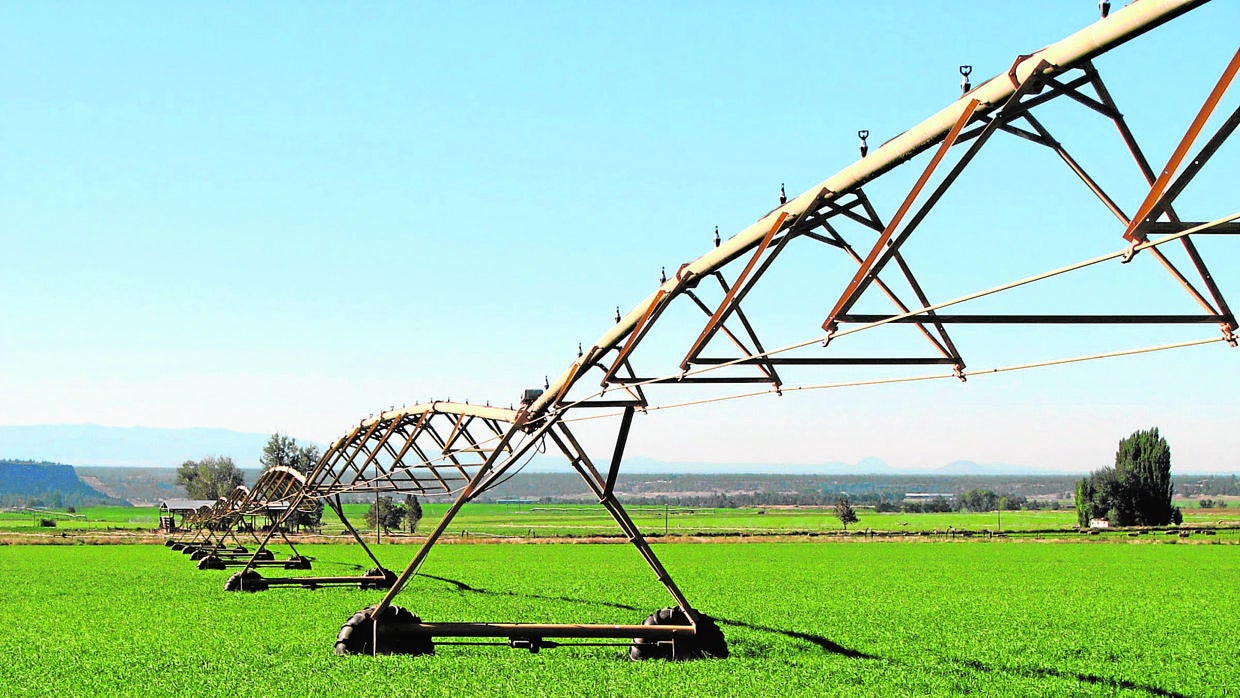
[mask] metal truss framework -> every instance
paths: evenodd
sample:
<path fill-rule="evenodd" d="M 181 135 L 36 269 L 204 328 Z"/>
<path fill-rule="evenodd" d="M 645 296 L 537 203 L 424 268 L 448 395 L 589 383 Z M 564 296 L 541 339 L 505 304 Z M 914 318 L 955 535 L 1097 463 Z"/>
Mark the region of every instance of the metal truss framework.
<path fill-rule="evenodd" d="M 449 494 L 462 491 L 494 449 L 496 445 L 515 418 L 516 411 L 486 406 L 436 402 L 392 411 L 363 422 L 329 446 L 298 492 L 289 511 L 275 522 L 247 565 L 229 580 L 226 590 L 258 591 L 277 586 L 316 587 L 330 585 L 358 585 L 364 588 L 390 588 L 397 576 L 386 567 L 344 514 L 341 493 L 400 493 L 420 495 Z M 321 500 L 338 518 L 376 567 L 361 576 L 305 576 L 265 578 L 255 572 L 275 535 L 281 535 L 292 512 Z"/>
<path fill-rule="evenodd" d="M 621 437 L 605 475 L 597 468 L 564 420 L 543 420 L 538 426 L 526 423 L 527 407 L 517 410 L 447 402 L 436 402 L 390 411 L 359 424 L 344 437 L 330 445 L 289 508 L 289 512 L 306 506 L 305 502 L 324 499 L 378 567 L 365 576 L 265 578 L 253 571 L 287 515 L 273 526 L 246 567 L 229 579 L 226 590 L 257 591 L 277 586 L 317 587 L 327 585 L 359 584 L 365 588 L 388 587 L 399 589 L 413 576 L 462 506 L 516 474 L 534 453 L 551 444 L 583 478 L 682 609 L 692 608 L 613 493 L 625 440 Z M 390 576 L 342 512 L 339 494 L 363 492 L 411 493 L 421 495 L 457 494 L 453 504 L 399 578 Z M 466 627 L 438 625 L 437 630 L 450 634 L 467 631 Z M 657 629 L 652 636 L 670 637 L 682 631 Z M 622 431 L 626 434 L 634 411 L 627 410 Z"/>
<path fill-rule="evenodd" d="M 251 563 L 257 566 L 280 566 L 290 569 L 309 569 L 309 560 L 301 556 L 277 522 L 285 522 L 291 514 L 316 512 L 319 506 L 315 500 L 304 497 L 305 477 L 295 469 L 277 465 L 261 473 L 253 488 L 238 486 L 226 497 L 220 497 L 211 507 L 203 507 L 187 516 L 185 522 L 189 535 L 169 539 L 165 544 L 197 561 L 199 569 L 219 569 Z M 268 522 L 269 536 L 278 534 L 293 551 L 293 556 L 284 560 L 276 560 L 253 531 L 258 518 Z M 238 531 L 246 533 L 259 548 L 252 553 L 238 537 Z"/>
<path fill-rule="evenodd" d="M 177 551 L 190 555 L 192 560 L 199 561 L 212 554 L 245 551 L 244 547 L 237 539 L 233 529 L 242 519 L 239 510 L 241 504 L 249 495 L 249 490 L 244 486 L 237 486 L 226 496 L 218 498 L 215 503 L 208 507 L 204 506 L 186 516 L 184 524 L 187 530 L 185 536 L 168 540 L 167 545 Z M 229 540 L 236 544 L 230 547 Z"/>
<path fill-rule="evenodd" d="M 513 410 L 456 403 L 430 403 L 387 412 L 361 423 L 327 450 L 295 501 L 323 498 L 365 547 L 340 510 L 340 493 L 377 492 L 456 495 L 451 507 L 379 603 L 356 615 L 338 636 L 337 652 L 429 651 L 433 637 L 494 637 L 531 650 L 553 645 L 546 637 L 635 639 L 634 657 L 644 642 L 682 655 L 700 653 L 709 618 L 695 611 L 615 496 L 615 486 L 635 412 L 662 408 L 648 398 L 648 387 L 761 385 L 757 394 L 807 388 L 787 385 L 783 373 L 791 367 L 890 366 L 948 367 L 961 381 L 970 375 L 963 351 L 950 330 L 958 325 L 1217 325 L 1221 340 L 1236 345 L 1237 321 L 1191 237 L 1198 234 L 1240 234 L 1240 213 L 1209 222 L 1182 218 L 1174 203 L 1240 124 L 1240 107 L 1193 150 L 1240 67 L 1240 50 L 1230 61 L 1162 170 L 1155 171 L 1095 67 L 1092 59 L 1206 2 L 1202 0 L 1142 0 L 1038 52 L 1018 57 L 1008 72 L 986 81 L 923 123 L 867 153 L 858 162 L 774 210 L 663 281 L 657 290 L 624 316 L 541 394 Z M 676 605 L 676 619 L 631 626 L 429 623 L 393 612 L 392 601 L 418 570 L 462 506 L 518 472 L 535 449 L 557 450 L 580 476 L 649 565 Z M 932 302 L 901 249 L 991 138 L 999 134 L 1024 139 L 1053 153 L 1117 220 L 1124 247 L 1103 257 L 948 301 Z M 1129 260 L 1142 251 L 1156 260 L 1200 309 L 1193 314 L 1081 313 L 1057 314 L 946 313 L 946 308 L 1111 259 Z M 857 266 L 834 301 L 824 301 L 822 332 L 789 347 L 767 348 L 742 304 L 796 239 L 833 248 Z M 1041 106 L 1067 99 L 1111 122 L 1149 188 L 1139 207 L 1128 213 L 1064 146 L 1038 116 Z M 637 368 L 640 347 L 676 301 L 700 312 L 706 320 L 675 366 Z M 840 337 L 887 324 L 912 324 L 931 351 L 887 356 L 837 356 L 829 344 Z M 927 150 L 932 156 L 901 203 L 885 220 L 863 187 Z M 611 451 L 591 458 L 571 428 L 576 421 L 600 416 L 618 420 Z M 887 298 L 895 310 L 885 315 L 851 312 L 864 294 L 874 291 Z M 358 578 L 261 580 L 248 565 L 243 572 L 259 586 L 358 582 Z M 1177 265 L 1163 247 L 1179 246 L 1189 263 Z M 860 231 L 877 239 L 859 249 L 850 241 Z M 818 345 L 814 355 L 786 356 L 790 351 Z M 715 344 L 731 345 L 734 353 L 717 353 Z M 587 389 L 588 377 L 599 378 L 599 390 Z"/>

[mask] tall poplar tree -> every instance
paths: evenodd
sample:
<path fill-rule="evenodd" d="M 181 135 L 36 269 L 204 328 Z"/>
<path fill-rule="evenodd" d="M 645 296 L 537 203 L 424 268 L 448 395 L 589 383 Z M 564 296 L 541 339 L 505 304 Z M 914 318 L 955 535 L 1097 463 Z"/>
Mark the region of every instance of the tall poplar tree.
<path fill-rule="evenodd" d="M 1171 477 L 1171 455 L 1169 445 L 1156 428 L 1138 431 L 1120 441 L 1115 457 L 1114 467 L 1097 470 L 1077 483 L 1076 504 L 1080 525 L 1087 526 L 1090 519 L 1104 517 L 1116 526 L 1157 526 L 1180 522 L 1181 516 L 1178 509 L 1172 506 L 1171 501 L 1174 489 Z"/>

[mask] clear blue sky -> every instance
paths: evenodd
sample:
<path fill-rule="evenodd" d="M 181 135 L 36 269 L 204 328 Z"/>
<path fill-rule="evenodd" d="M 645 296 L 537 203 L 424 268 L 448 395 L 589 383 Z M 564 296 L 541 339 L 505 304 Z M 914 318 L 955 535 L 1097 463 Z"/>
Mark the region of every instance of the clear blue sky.
<path fill-rule="evenodd" d="M 772 208 L 781 181 L 796 195 L 855 160 L 859 127 L 878 145 L 941 108 L 958 95 L 958 64 L 971 63 L 977 82 L 1008 69 L 1014 57 L 1060 39 L 1097 18 L 1093 0 L 1017 3 L 983 2 L 644 3 L 458 3 L 196 5 L 0 3 L 0 232 L 5 262 L 0 279 L 0 425 L 81 423 L 276 431 L 326 443 L 378 408 L 436 398 L 506 403 L 559 372 L 610 325 L 616 305 L 627 311 L 654 288 L 662 265 L 672 268 L 709 250 L 714 225 L 730 236 Z M 1138 428 L 1161 425 L 1182 471 L 1238 470 L 1240 352 L 1218 344 L 1170 353 L 997 377 L 771 398 L 656 414 L 639 420 L 629 453 L 665 460 L 800 463 L 882 458 L 896 465 L 932 467 L 955 459 L 1081 470 L 1109 462 L 1117 439 Z M 909 253 L 937 300 L 1116 249 L 1122 229 L 1048 151 L 1008 138 L 983 154 Z M 1240 2 L 1218 0 L 1097 63 L 1155 166 L 1160 167 L 1236 47 Z M 1205 328 L 1039 332 L 973 330 L 962 348 L 974 368 L 1214 335 Z M 1057 103 L 1044 120 L 1133 211 L 1142 191 L 1108 121 Z M 1164 275 L 1135 277 L 1117 266 L 1047 292 L 1051 301 L 1083 300 L 1114 311 L 1116 295 L 1132 299 L 1133 312 L 1193 310 Z M 1232 140 L 1182 202 L 1185 219 L 1205 220 L 1239 211 L 1240 144 Z M 811 337 L 834 299 L 802 294 L 798 304 L 769 306 L 763 320 L 797 338 Z M 1201 245 L 1225 294 L 1240 307 L 1240 240 L 1214 237 Z M 869 193 L 887 217 L 924 160 Z M 799 258 L 775 286 L 797 297 L 806 279 L 827 274 Z M 1236 108 L 1240 85 L 1230 91 L 1221 111 Z M 832 261 L 833 286 L 847 267 Z"/>

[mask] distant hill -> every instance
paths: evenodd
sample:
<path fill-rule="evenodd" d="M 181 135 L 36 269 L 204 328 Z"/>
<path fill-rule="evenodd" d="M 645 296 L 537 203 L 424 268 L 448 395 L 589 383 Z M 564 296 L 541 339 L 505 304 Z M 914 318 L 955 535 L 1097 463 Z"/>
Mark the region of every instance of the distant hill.
<path fill-rule="evenodd" d="M 1047 476 L 976 476 L 927 473 L 913 475 L 885 474 L 733 473 L 652 473 L 624 471 L 619 478 L 616 492 L 627 502 L 722 506 L 761 504 L 832 504 L 844 493 L 858 503 L 869 503 L 882 498 L 898 501 L 908 492 L 941 492 L 957 494 L 976 488 L 1035 497 L 1069 499 L 1076 477 L 1069 475 Z M 98 484 L 99 488 L 137 504 L 153 504 L 163 499 L 185 497 L 184 489 L 175 484 L 175 468 L 136 468 L 82 467 L 77 470 L 86 481 Z M 598 502 L 577 473 L 527 471 L 482 495 L 481 501 L 524 500 L 585 503 Z M 345 501 L 373 502 L 371 493 L 344 495 Z M 259 471 L 243 470 L 247 485 L 253 483 Z M 428 497 L 431 502 L 447 501 L 450 497 Z"/>
<path fill-rule="evenodd" d="M 1039 469 L 1024 469 L 1006 465 L 985 465 L 967 460 L 957 460 L 937 468 L 935 472 L 948 475 L 1004 475 L 1016 473 L 1062 475 L 1063 471 L 1058 471 Z"/>
<path fill-rule="evenodd" d="M 686 474 L 725 474 L 858 475 L 1022 475 L 1042 474 L 1057 476 L 1065 475 L 1063 471 L 996 464 L 979 464 L 972 461 L 958 460 L 937 468 L 911 468 L 894 466 L 876 457 L 865 457 L 854 464 L 838 461 L 810 464 L 668 462 L 642 457 L 626 457 L 621 472 L 639 474 L 677 473 Z M 562 459 L 539 455 L 533 459 L 527 468 L 528 472 L 562 472 L 569 468 Z"/>
<path fill-rule="evenodd" d="M 153 505 L 162 500 L 174 498 L 189 498 L 183 486 L 176 485 L 177 468 L 85 466 L 80 466 L 76 468 L 81 479 L 95 488 L 113 497 L 123 499 L 135 505 Z M 245 484 L 252 487 L 260 471 L 254 469 L 241 469 Z"/>
<path fill-rule="evenodd" d="M 0 460 L 0 502 L 7 506 L 41 506 L 52 507 L 106 505 L 127 505 L 124 500 L 109 496 L 102 492 L 89 486 L 80 479 L 72 466 L 58 463 L 4 460 Z"/>
<path fill-rule="evenodd" d="M 176 467 L 187 460 L 195 460 L 208 456 L 229 456 L 240 468 L 258 468 L 258 459 L 270 435 L 208 428 L 171 429 L 140 427 L 111 427 L 95 425 L 35 425 L 31 426 L 0 426 L 0 458 L 24 459 L 97 466 Z"/>
<path fill-rule="evenodd" d="M 95 425 L 38 425 L 34 426 L 0 426 L 0 458 L 59 462 L 82 466 L 157 468 L 175 468 L 185 461 L 215 455 L 231 457 L 239 468 L 259 468 L 258 459 L 270 435 L 209 428 L 170 429 L 143 427 L 110 427 Z M 1061 470 L 1025 467 L 1002 464 L 981 464 L 965 460 L 957 460 L 937 468 L 912 468 L 892 465 L 879 458 L 867 457 L 853 463 L 834 461 L 812 464 L 690 462 L 672 462 L 637 456 L 625 458 L 623 472 L 630 473 L 855 475 L 860 474 L 893 475 L 1063 475 Z M 533 458 L 526 472 L 563 472 L 569 468 L 562 458 L 543 455 Z"/>

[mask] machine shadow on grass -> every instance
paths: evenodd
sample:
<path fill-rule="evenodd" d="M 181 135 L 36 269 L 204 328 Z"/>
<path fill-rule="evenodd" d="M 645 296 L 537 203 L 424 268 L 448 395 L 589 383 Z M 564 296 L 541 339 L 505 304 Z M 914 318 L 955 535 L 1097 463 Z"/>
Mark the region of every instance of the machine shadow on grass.
<path fill-rule="evenodd" d="M 1068 679 L 1094 685 L 1101 685 L 1114 689 L 1123 689 L 1141 691 L 1154 696 L 1169 698 L 1189 698 L 1184 694 L 1126 680 L 1051 668 L 990 666 L 976 660 L 958 659 L 953 661 L 959 665 L 985 673 L 999 672 L 1050 678 Z"/>
<path fill-rule="evenodd" d="M 809 642 L 819 647 L 825 652 L 857 659 L 880 659 L 882 658 L 844 647 L 823 636 L 736 621 L 712 616 L 717 623 L 734 627 L 739 627 L 764 632 L 782 635 L 790 638 Z M 549 596 L 506 591 L 494 591 L 472 586 L 462 581 L 420 573 L 420 577 L 440 581 L 454 586 L 458 591 L 477 593 L 487 595 L 515 597 L 605 607 L 637 612 L 641 610 L 633 606 L 620 603 L 590 600 L 559 596 Z"/>
<path fill-rule="evenodd" d="M 1073 680 L 1086 684 L 1105 686 L 1109 688 L 1139 691 L 1162 698 L 1188 698 L 1185 694 L 1127 680 L 1044 667 L 1009 667 L 997 665 L 988 665 L 980 661 L 967 659 L 947 659 L 952 664 L 983 673 L 1000 673 Z M 908 664 L 897 659 L 876 655 L 845 647 L 824 636 L 792 630 L 788 630 L 712 616 L 718 624 L 785 636 L 789 638 L 808 642 L 820 648 L 823 652 L 853 659 L 880 661 L 898 665 Z M 473 586 L 459 580 L 427 574 L 418 574 L 422 578 L 439 581 L 453 586 L 458 591 L 486 595 L 554 601 L 640 612 L 636 607 L 621 603 L 507 591 L 495 591 Z"/>

